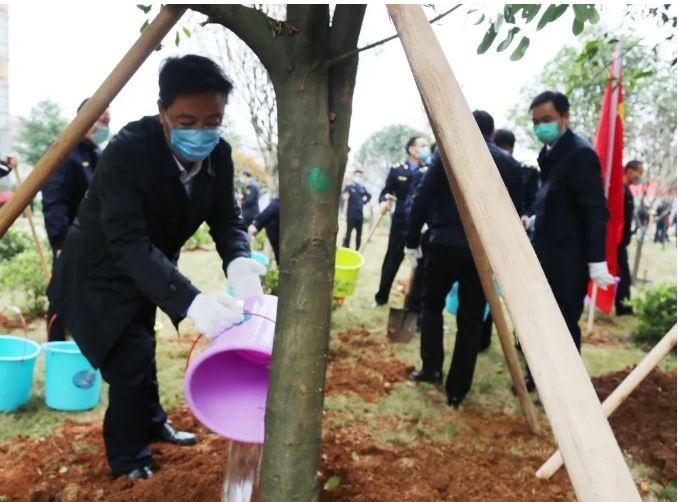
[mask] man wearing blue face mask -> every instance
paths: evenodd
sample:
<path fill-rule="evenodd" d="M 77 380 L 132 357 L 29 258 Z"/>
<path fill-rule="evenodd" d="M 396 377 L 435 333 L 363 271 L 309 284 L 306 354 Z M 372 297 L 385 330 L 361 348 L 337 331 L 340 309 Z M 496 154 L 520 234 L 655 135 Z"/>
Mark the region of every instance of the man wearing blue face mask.
<path fill-rule="evenodd" d="M 86 357 L 109 384 L 109 403 L 103 426 L 106 453 L 113 475 L 142 480 L 151 476 L 149 443 L 160 440 L 182 446 L 196 443 L 194 434 L 178 431 L 169 424 L 159 400 L 156 374 L 154 326 L 156 307 L 163 309 L 176 324 L 185 317 L 192 319 L 198 331 L 213 339 L 242 318 L 242 303 L 221 293 L 201 293 L 176 267 L 181 246 L 206 221 L 237 299 L 262 294 L 260 275 L 266 271 L 250 258 L 248 239 L 234 192 L 234 171 L 230 147 L 220 136 L 226 101 L 233 87 L 213 60 L 191 55 L 166 60 L 159 74 L 159 114 L 128 124 L 114 137 L 104 151 L 93 180 L 65 243 L 48 290 L 49 298 Z"/>
<path fill-rule="evenodd" d="M 68 155 L 66 159 L 52 175 L 41 191 L 42 195 L 43 212 L 46 231 L 53 254 L 54 262 L 60 254 L 69 229 L 73 223 L 82 200 L 92 180 L 101 152 L 100 147 L 107 141 L 109 134 L 110 113 L 107 109 L 88 131 L 82 141 Z M 54 311 L 49 307 L 47 315 L 48 341 L 65 341 L 65 332 L 60 318 L 54 316 Z M 78 113 L 88 100 L 84 100 L 77 109 Z"/>
<path fill-rule="evenodd" d="M 415 136 L 410 138 L 406 145 L 407 159 L 404 163 L 393 166 L 389 171 L 384 188 L 379 197 L 380 204 L 379 209 L 382 215 L 390 211 L 392 198 L 396 198 L 396 205 L 392 217 L 387 249 L 382 268 L 379 289 L 375 296 L 374 306 L 385 305 L 388 301 L 391 287 L 404 256 L 404 251 L 407 232 L 407 201 L 415 182 L 419 177 L 419 171 L 427 165 L 431 157 L 429 145 L 425 138 Z"/>
<path fill-rule="evenodd" d="M 541 184 L 534 203 L 534 247 L 548 281 L 578 350 L 581 345 L 581 335 L 578 322 L 582 312 L 589 278 L 600 288 L 604 289 L 613 284 L 615 279 L 608 272 L 605 255 L 606 224 L 608 213 L 603 187 L 598 156 L 589 143 L 569 129 L 569 100 L 560 92 L 546 91 L 537 96 L 530 105 L 530 109 L 535 135 L 544 145 L 539 154 L 538 161 L 541 172 Z"/>

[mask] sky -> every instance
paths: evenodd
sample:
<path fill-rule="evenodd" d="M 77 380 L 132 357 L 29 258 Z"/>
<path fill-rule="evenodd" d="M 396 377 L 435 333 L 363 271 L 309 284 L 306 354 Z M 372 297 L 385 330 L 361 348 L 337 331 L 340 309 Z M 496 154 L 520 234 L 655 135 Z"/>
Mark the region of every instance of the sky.
<path fill-rule="evenodd" d="M 34 104 L 43 99 L 51 99 L 59 104 L 67 118 L 72 118 L 79 103 L 92 94 L 139 35 L 139 29 L 146 17 L 131 1 L 90 1 L 42 2 L 23 0 L 10 4 L 9 15 L 10 41 L 9 79 L 10 93 L 10 115 L 26 116 Z M 494 116 L 497 128 L 509 125 L 507 111 L 517 102 L 520 89 L 537 75 L 563 45 L 578 43 L 570 31 L 572 16 L 570 11 L 548 29 L 533 35 L 531 46 L 522 60 L 515 62 L 509 60 L 510 51 L 498 53 L 492 48 L 486 55 L 476 55 L 476 48 L 487 26 L 474 24 L 482 12 L 495 14 L 501 10 L 501 4 L 466 4 L 433 27 L 472 109 L 484 109 Z M 398 39 L 379 47 L 362 53 L 354 97 L 350 144 L 354 153 L 369 135 L 390 124 L 403 123 L 425 130 L 429 128 L 414 81 Z M 162 51 L 153 53 L 113 102 L 111 108 L 113 132 L 139 117 L 157 112 L 157 74 L 160 63 L 168 56 L 200 51 L 195 39 L 183 40 L 179 47 L 175 47 L 173 31 L 166 39 Z M 383 4 L 369 4 L 359 44 L 364 45 L 395 33 Z M 226 109 L 229 119 L 245 146 L 254 146 L 253 133 L 240 104 L 233 100 Z M 602 15 L 609 26 L 618 26 L 622 11 L 612 3 L 603 6 Z M 518 145 L 516 154 L 520 160 L 529 161 L 536 155 Z M 201 18 L 193 13 L 190 19 L 183 18 L 188 26 L 195 26 Z M 449 4 L 438 4 L 437 14 L 449 8 Z M 436 13 L 427 8 L 427 15 L 432 18 Z M 475 8 L 478 12 L 471 14 L 466 11 Z"/>

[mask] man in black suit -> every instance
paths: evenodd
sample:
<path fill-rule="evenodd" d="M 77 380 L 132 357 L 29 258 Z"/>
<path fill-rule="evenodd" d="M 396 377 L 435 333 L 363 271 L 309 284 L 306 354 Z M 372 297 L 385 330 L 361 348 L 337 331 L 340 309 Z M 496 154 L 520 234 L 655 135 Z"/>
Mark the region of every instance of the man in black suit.
<path fill-rule="evenodd" d="M 203 294 L 176 268 L 181 247 L 203 222 L 207 222 L 229 280 L 238 299 L 262 293 L 259 275 L 265 270 L 250 257 L 248 239 L 235 196 L 233 164 L 230 147 L 220 136 L 226 101 L 232 86 L 216 63 L 204 57 L 190 55 L 166 60 L 159 73 L 159 114 L 126 125 L 105 148 L 91 184 L 66 239 L 48 290 L 49 298 L 82 351 L 109 384 L 109 402 L 102 427 L 107 457 L 114 476 L 125 475 L 134 480 L 151 477 L 149 442 L 165 441 L 180 445 L 195 444 L 195 435 L 173 430 L 159 401 L 156 373 L 154 325 L 156 306 L 164 310 L 175 324 L 189 316 L 199 331 L 209 337 L 217 336 L 242 318 L 242 306 L 224 293 Z"/>
<path fill-rule="evenodd" d="M 274 252 L 276 263 L 280 266 L 280 213 L 280 197 L 273 197 L 267 207 L 256 216 L 248 228 L 248 233 L 253 237 L 263 228 Z"/>
<path fill-rule="evenodd" d="M 242 199 L 241 203 L 242 211 L 242 216 L 246 226 L 249 226 L 254 218 L 259 214 L 259 201 L 260 191 L 258 183 L 253 178 L 252 174 L 248 171 L 244 171 L 241 176 L 242 188 Z"/>
<path fill-rule="evenodd" d="M 418 248 L 421 237 L 420 232 L 424 222 L 429 228 L 427 255 L 424 266 L 424 289 L 422 306 L 421 355 L 423 365 L 421 370 L 412 373 L 411 379 L 421 382 L 440 383 L 442 379 L 442 366 L 444 358 L 443 335 L 443 311 L 446 297 L 454 282 L 459 282 L 459 304 L 457 316 L 457 334 L 451 367 L 446 380 L 446 389 L 449 405 L 458 407 L 470 389 L 480 343 L 485 305 L 485 298 L 459 214 L 448 182 L 440 155 L 436 151 L 429 169 L 416 189 L 408 221 L 407 246 L 405 254 L 413 265 L 420 254 Z M 523 195 L 523 185 L 520 164 L 493 143 L 494 119 L 485 111 L 475 111 L 474 116 L 518 213 L 522 211 Z"/>
<path fill-rule="evenodd" d="M 545 145 L 539 153 L 538 161 L 541 171 L 541 185 L 534 204 L 535 220 L 533 245 L 578 351 L 581 345 L 581 335 L 578 322 L 582 312 L 589 278 L 602 290 L 614 283 L 614 279 L 609 273 L 605 259 L 605 236 L 608 213 L 602 182 L 598 156 L 589 143 L 569 129 L 569 100 L 560 92 L 546 91 L 537 96 L 529 106 L 536 137 Z"/>

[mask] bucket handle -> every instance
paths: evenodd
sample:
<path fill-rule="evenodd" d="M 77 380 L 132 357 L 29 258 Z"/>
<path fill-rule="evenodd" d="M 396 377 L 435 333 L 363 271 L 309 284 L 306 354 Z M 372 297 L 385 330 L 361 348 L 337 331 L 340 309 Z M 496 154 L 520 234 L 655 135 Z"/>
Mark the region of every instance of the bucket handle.
<path fill-rule="evenodd" d="M 187 355 L 186 363 L 185 365 L 184 372 L 186 372 L 188 368 L 191 358 L 193 352 L 198 342 L 203 335 L 199 332 L 197 336 L 191 346 Z M 243 313 L 246 317 L 248 315 L 262 318 L 267 320 L 276 325 L 276 321 L 268 317 L 261 314 L 256 313 L 247 311 L 243 311 Z M 224 333 L 229 330 L 236 325 L 233 325 L 223 332 Z"/>
<path fill-rule="evenodd" d="M 9 311 L 13 313 L 19 317 L 24 334 L 24 338 L 28 341 L 28 332 L 27 323 L 25 318 L 22 314 L 20 309 L 16 306 L 11 305 L 3 308 L 2 311 Z M 28 344 L 24 343 L 24 350 L 22 355 L 22 359 L 26 354 L 26 349 Z"/>

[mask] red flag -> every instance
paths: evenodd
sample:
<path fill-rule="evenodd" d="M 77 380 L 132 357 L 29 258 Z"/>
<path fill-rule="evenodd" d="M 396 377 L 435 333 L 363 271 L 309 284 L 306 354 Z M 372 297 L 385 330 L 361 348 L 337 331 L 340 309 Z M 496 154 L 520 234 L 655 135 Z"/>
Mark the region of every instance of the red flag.
<path fill-rule="evenodd" d="M 613 276 L 618 277 L 618 266 L 617 259 L 618 247 L 622 237 L 624 222 L 623 193 L 623 169 L 622 165 L 623 145 L 623 95 L 621 50 L 618 42 L 612 63 L 609 80 L 604 95 L 595 142 L 595 149 L 599 157 L 601 166 L 601 174 L 607 198 L 609 214 L 606 231 L 606 259 L 609 271 Z M 596 297 L 596 306 L 606 314 L 610 314 L 615 303 L 616 287 L 612 285 L 605 290 L 598 290 Z M 589 297 L 593 285 L 589 283 Z"/>

